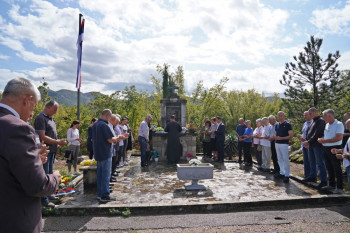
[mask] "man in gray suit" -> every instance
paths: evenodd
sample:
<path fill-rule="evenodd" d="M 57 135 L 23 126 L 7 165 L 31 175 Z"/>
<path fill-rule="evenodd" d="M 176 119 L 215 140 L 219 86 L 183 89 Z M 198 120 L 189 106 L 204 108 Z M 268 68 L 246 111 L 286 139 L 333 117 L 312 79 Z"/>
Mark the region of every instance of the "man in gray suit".
<path fill-rule="evenodd" d="M 40 94 L 38 90 L 29 80 L 22 78 L 9 80 L 4 90 L 0 104 L 0 175 L 1 179 L 0 200 L 0 217 L 1 221 L 0 228 L 0 232 L 40 232 L 42 224 L 40 197 L 52 194 L 57 188 L 60 178 L 59 172 L 54 172 L 54 174 L 45 174 L 43 167 L 43 162 L 47 154 L 46 148 L 43 144 L 41 151 L 38 150 L 35 139 L 35 130 L 28 124 L 28 120 L 32 118 L 34 109 L 40 99 Z"/>

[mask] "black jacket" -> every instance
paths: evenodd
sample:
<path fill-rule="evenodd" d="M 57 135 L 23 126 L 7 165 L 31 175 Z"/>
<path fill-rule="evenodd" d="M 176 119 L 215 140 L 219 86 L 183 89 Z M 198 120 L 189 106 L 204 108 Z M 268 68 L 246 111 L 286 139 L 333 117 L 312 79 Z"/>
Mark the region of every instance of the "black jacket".
<path fill-rule="evenodd" d="M 318 142 L 318 138 L 322 138 L 324 135 L 324 131 L 326 123 L 325 122 L 320 116 L 314 118 L 307 131 L 306 138 L 306 139 L 309 143 L 309 145 L 313 147 L 316 146 L 321 146 L 323 145 Z"/>

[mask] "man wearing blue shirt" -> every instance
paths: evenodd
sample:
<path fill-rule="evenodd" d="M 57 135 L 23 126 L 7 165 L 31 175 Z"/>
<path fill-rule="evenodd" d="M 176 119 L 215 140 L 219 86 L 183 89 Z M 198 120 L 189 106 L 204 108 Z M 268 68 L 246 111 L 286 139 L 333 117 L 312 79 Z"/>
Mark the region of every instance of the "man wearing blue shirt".
<path fill-rule="evenodd" d="M 117 143 L 118 138 L 114 136 L 109 126 L 108 127 L 108 122 L 111 118 L 112 114 L 111 110 L 107 109 L 102 111 L 101 116 L 96 123 L 92 126 L 92 138 L 94 155 L 97 162 L 97 183 L 98 199 L 103 203 L 116 200 L 115 198 L 110 197 L 109 182 L 110 182 L 112 161 L 112 143 Z"/>
<path fill-rule="evenodd" d="M 241 117 L 238 121 L 239 123 L 236 128 L 236 135 L 238 138 L 238 154 L 239 158 L 238 162 L 241 163 L 242 163 L 242 153 L 244 145 L 244 142 L 242 141 L 240 141 L 240 139 L 244 134 L 245 130 L 247 127 L 244 123 L 244 119 L 242 118 Z"/>
<path fill-rule="evenodd" d="M 332 109 L 328 109 L 323 112 L 323 118 L 327 123 L 324 130 L 324 137 L 317 140 L 323 145 L 324 153 L 324 157 L 328 173 L 329 181 L 329 185 L 321 188 L 322 190 L 333 191 L 334 194 L 341 194 L 343 189 L 343 180 L 341 166 L 340 162 L 335 155 L 331 153 L 332 148 L 338 149 L 342 149 L 341 144 L 342 146 L 342 139 L 344 131 L 344 127 L 342 123 L 335 119 L 335 114 Z M 335 178 L 337 179 L 335 182 Z"/>

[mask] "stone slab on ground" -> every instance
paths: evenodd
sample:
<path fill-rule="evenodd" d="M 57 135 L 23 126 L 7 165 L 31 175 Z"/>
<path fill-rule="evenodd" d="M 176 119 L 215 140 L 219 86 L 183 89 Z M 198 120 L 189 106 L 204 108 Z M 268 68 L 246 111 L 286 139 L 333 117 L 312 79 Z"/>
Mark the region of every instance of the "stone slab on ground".
<path fill-rule="evenodd" d="M 346 195 L 340 195 L 338 196 L 321 194 L 316 190 L 306 186 L 292 179 L 286 184 L 281 179 L 276 179 L 270 174 L 259 171 L 255 168 L 246 168 L 237 163 L 214 164 L 214 179 L 198 181 L 208 189 L 203 191 L 186 191 L 184 185 L 192 183 L 189 181 L 182 181 L 177 178 L 176 165 L 168 165 L 164 160 L 157 163 L 151 163 L 149 167 L 141 168 L 139 157 L 131 157 L 129 165 L 121 168 L 117 181 L 112 188 L 111 196 L 115 197 L 116 201 L 110 202 L 106 204 L 100 204 L 96 198 L 96 194 L 92 193 L 85 193 L 82 184 L 73 195 L 64 198 L 60 208 L 68 214 L 74 209 L 84 208 L 89 212 L 101 208 L 94 213 L 101 214 L 108 212 L 108 208 L 134 208 L 134 212 L 142 213 L 141 207 L 144 207 L 144 212 L 150 211 L 155 212 L 160 211 L 172 213 L 180 211 L 187 212 L 192 209 L 196 213 L 203 211 L 214 211 L 214 206 L 218 207 L 217 212 L 224 211 L 229 211 L 233 209 L 245 209 L 271 206 L 271 208 L 279 203 L 288 206 L 295 204 L 314 204 L 327 202 L 343 202 L 350 198 Z"/>

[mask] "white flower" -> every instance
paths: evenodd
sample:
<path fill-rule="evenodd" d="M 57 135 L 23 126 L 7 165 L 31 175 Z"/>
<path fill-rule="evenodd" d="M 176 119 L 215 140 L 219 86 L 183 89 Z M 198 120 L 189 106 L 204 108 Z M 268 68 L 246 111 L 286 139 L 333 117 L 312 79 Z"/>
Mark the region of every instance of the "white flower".
<path fill-rule="evenodd" d="M 202 163 L 201 162 L 201 161 L 197 159 L 191 159 L 189 162 L 190 165 L 192 166 L 196 166 Z"/>

